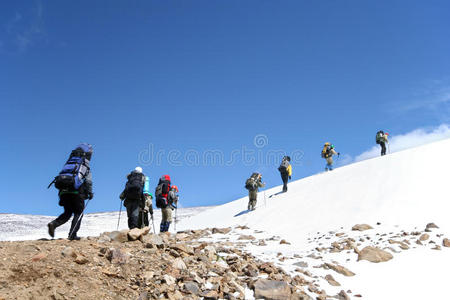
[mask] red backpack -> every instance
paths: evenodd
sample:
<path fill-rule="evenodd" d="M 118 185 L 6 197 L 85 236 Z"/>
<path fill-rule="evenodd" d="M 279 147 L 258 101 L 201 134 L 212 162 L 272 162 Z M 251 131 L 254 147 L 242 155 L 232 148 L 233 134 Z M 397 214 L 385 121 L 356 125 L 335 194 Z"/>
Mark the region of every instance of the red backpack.
<path fill-rule="evenodd" d="M 155 191 L 156 205 L 157 208 L 166 208 L 168 205 L 168 194 L 170 190 L 171 182 L 170 176 L 168 175 L 163 175 L 160 179 Z"/>

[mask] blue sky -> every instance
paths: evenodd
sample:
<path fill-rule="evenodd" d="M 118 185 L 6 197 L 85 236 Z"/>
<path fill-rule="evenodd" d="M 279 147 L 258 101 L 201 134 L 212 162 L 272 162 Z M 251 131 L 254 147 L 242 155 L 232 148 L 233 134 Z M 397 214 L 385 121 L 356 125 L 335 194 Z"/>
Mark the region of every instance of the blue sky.
<path fill-rule="evenodd" d="M 72 148 L 83 140 L 95 146 L 92 164 L 95 197 L 87 211 L 110 211 L 119 209 L 119 196 L 128 172 L 141 164 L 154 186 L 161 175 L 170 174 L 180 189 L 180 200 L 183 206 L 212 205 L 227 202 L 245 195 L 244 181 L 254 171 L 261 171 L 268 186 L 281 184 L 276 164 L 268 159 L 278 150 L 301 155 L 294 165 L 294 180 L 322 171 L 324 163 L 319 154 L 324 142 L 331 141 L 343 155 L 355 157 L 373 146 L 375 132 L 381 128 L 396 136 L 424 127 L 433 128 L 449 122 L 450 82 L 450 22 L 448 1 L 232 1 L 5 1 L 0 4 L 0 124 L 2 131 L 0 179 L 2 183 L 1 212 L 44 214 L 59 214 L 55 188 L 47 190 L 47 185 L 60 170 Z M 255 161 L 243 159 L 243 150 L 250 152 Z M 255 135 L 259 137 L 263 147 L 254 146 Z M 148 154 L 161 153 L 159 162 Z M 210 162 L 210 153 L 215 153 L 217 162 Z M 217 159 L 217 155 L 223 155 L 224 163 Z"/>

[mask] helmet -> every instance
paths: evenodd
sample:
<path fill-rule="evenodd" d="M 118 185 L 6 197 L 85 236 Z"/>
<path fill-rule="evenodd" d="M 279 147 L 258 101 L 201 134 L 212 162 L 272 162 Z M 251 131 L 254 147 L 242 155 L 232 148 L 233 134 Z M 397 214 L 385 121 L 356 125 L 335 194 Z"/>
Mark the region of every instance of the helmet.
<path fill-rule="evenodd" d="M 143 169 L 142 168 L 138 166 L 139 167 L 136 167 L 134 171 L 137 173 L 142 173 L 143 171 Z"/>
<path fill-rule="evenodd" d="M 389 136 L 389 133 L 386 132 L 385 135 L 388 136 Z"/>
<path fill-rule="evenodd" d="M 179 192 L 178 187 L 176 185 L 172 185 L 174 186 L 171 186 L 171 189 L 175 190 L 177 193 Z"/>
<path fill-rule="evenodd" d="M 332 143 L 330 146 L 330 149 L 334 149 L 334 145 Z"/>
<path fill-rule="evenodd" d="M 331 143 L 327 142 L 323 145 L 326 146 L 330 146 L 330 144 Z"/>

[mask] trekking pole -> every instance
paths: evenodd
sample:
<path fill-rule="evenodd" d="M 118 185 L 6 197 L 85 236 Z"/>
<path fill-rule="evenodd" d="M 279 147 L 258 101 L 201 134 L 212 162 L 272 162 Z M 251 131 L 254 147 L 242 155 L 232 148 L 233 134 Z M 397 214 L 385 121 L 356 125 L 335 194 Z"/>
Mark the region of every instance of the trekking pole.
<path fill-rule="evenodd" d="M 119 228 L 121 213 L 122 207 L 122 200 L 120 200 L 120 207 L 118 221 L 117 226 L 117 230 L 116 228 L 117 232 Z"/>
<path fill-rule="evenodd" d="M 391 151 L 390 153 L 390 147 L 389 142 L 387 143 L 388 147 L 388 152 L 390 155 Z"/>
<path fill-rule="evenodd" d="M 262 191 L 264 192 L 264 198 L 265 208 L 266 206 L 266 190 Z"/>
<path fill-rule="evenodd" d="M 177 216 L 177 206 L 175 209 L 175 217 L 174 228 L 176 234 L 177 231 L 176 230 Z"/>
<path fill-rule="evenodd" d="M 84 215 L 84 212 L 88 205 L 90 201 L 90 199 L 88 199 L 86 204 L 83 210 L 76 223 L 75 224 L 75 225 L 69 233 L 69 237 L 71 237 L 72 236 L 73 232 L 78 225 L 80 221 Z"/>
<path fill-rule="evenodd" d="M 145 211 L 143 210 L 141 210 L 141 225 L 140 229 L 144 228 L 145 226 Z"/>
<path fill-rule="evenodd" d="M 151 214 L 152 223 L 154 234 L 156 234 L 156 232 L 154 222 L 153 214 Z"/>

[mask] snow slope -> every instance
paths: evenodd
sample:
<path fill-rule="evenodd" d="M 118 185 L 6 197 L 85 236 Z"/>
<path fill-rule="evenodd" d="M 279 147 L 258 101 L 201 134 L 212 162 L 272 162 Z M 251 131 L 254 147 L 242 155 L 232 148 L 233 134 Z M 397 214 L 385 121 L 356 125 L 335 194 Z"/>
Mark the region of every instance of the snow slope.
<path fill-rule="evenodd" d="M 47 224 L 55 218 L 55 216 L 23 215 L 11 214 L 0 214 L 0 241 L 33 240 L 43 238 L 49 238 Z M 105 212 L 103 213 L 88 213 L 83 218 L 80 230 L 78 235 L 83 237 L 90 236 L 97 236 L 106 231 L 111 231 L 116 230 L 119 216 L 119 212 Z M 178 208 L 178 221 L 191 216 L 208 209 L 210 207 L 196 207 L 192 208 Z M 66 238 L 70 228 L 71 220 L 55 230 L 55 238 Z M 161 219 L 161 214 L 159 209 L 155 209 L 154 214 L 154 221 L 156 232 L 159 232 L 159 226 Z M 119 230 L 127 228 L 127 215 L 126 210 L 121 212 Z M 171 231 L 175 230 L 171 225 Z"/>
<path fill-rule="evenodd" d="M 372 223 L 380 222 L 395 225 L 416 225 L 434 222 L 448 232 L 450 228 L 448 189 L 448 166 L 450 166 L 450 156 L 445 153 L 446 149 L 450 149 L 450 139 L 438 142 L 353 164 L 336 169 L 331 172 L 318 174 L 304 179 L 289 183 L 289 192 L 276 195 L 282 187 L 276 187 L 259 193 L 256 212 L 243 213 L 247 206 L 248 196 L 199 214 L 181 225 L 186 228 L 195 228 L 246 225 L 252 228 L 280 234 L 299 245 L 305 245 L 309 233 L 328 230 L 332 227 L 348 227 L 358 223 Z"/>
<path fill-rule="evenodd" d="M 264 260 L 270 259 L 289 271 L 294 271 L 291 265 L 279 262 L 280 253 L 290 258 L 294 254 L 308 254 L 312 249 L 322 245 L 320 238 L 330 232 L 345 231 L 348 235 L 363 240 L 362 234 L 358 236 L 350 230 L 354 224 L 366 223 L 376 227 L 371 234 L 371 241 L 385 233 L 401 233 L 405 231 L 424 230 L 426 223 L 434 222 L 440 227 L 439 232 L 447 237 L 450 229 L 447 168 L 450 164 L 450 156 L 446 155 L 446 149 L 450 149 L 450 139 L 434 143 L 341 167 L 331 172 L 319 174 L 290 183 L 288 193 L 278 194 L 282 187 L 273 188 L 259 193 L 256 211 L 247 213 L 245 209 L 249 198 L 245 197 L 201 213 L 180 223 L 179 228 L 234 227 L 241 224 L 250 227 L 246 234 L 254 234 L 256 238 L 279 236 L 292 244 L 283 247 L 278 243 L 259 248 L 250 244 L 247 249 Z M 449 290 L 445 272 L 450 269 L 450 250 L 444 247 L 441 251 L 431 250 L 431 242 L 428 247 L 411 246 L 411 250 L 395 254 L 393 260 L 378 265 L 364 261 L 356 262 L 356 254 L 350 259 L 342 254 L 333 254 L 325 255 L 324 259 L 345 263 L 358 275 L 354 277 L 336 276 L 343 285 L 340 289 L 350 288 L 362 294 L 364 299 L 438 299 L 442 297 L 442 293 Z M 377 222 L 382 223 L 377 228 Z"/>

